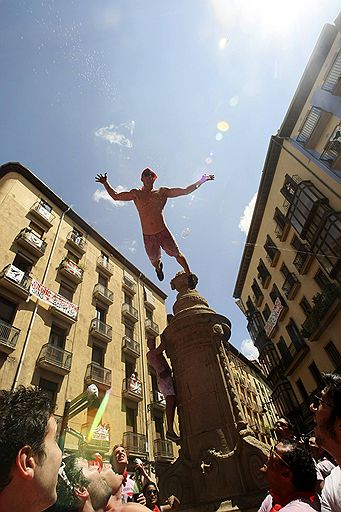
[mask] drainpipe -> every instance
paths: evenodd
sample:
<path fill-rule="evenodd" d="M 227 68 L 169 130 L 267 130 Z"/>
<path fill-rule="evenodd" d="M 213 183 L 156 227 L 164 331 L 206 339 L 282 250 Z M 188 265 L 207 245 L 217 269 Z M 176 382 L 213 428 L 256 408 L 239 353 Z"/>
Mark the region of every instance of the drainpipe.
<path fill-rule="evenodd" d="M 145 396 L 144 405 L 145 427 L 146 431 L 147 449 L 147 460 L 150 460 L 150 453 L 151 453 L 149 441 L 150 437 L 149 435 L 148 414 L 148 410 L 147 401 L 148 397 L 147 392 L 147 380 L 145 368 L 145 361 L 144 341 L 142 337 L 144 332 L 144 331 L 141 327 L 142 316 L 141 315 L 140 292 L 140 279 L 143 274 L 140 272 L 137 283 L 138 304 L 140 323 L 139 321 L 140 329 L 141 347 L 142 369 L 143 388 L 144 398 Z"/>
<path fill-rule="evenodd" d="M 37 299 L 30 321 L 28 329 L 26 335 L 23 347 L 13 382 L 11 387 L 11 391 L 15 390 L 18 384 L 19 379 L 27 349 L 31 334 L 33 326 L 37 312 L 39 304 L 39 299 Z M 64 219 L 66 213 L 71 209 L 72 205 L 64 211 L 60 219 L 58 227 L 52 246 L 46 267 L 43 276 L 41 284 L 45 284 L 48 272 L 50 268 L 51 263 L 54 252 L 59 235 L 62 223 Z"/>

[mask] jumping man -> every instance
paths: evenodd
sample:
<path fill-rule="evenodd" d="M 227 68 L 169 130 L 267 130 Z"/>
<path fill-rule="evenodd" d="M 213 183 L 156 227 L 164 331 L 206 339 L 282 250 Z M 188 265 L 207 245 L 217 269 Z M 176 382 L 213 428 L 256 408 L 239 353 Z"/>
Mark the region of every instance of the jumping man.
<path fill-rule="evenodd" d="M 145 247 L 148 256 L 152 264 L 155 268 L 157 276 L 160 281 L 164 280 L 163 265 L 161 261 L 161 248 L 170 256 L 175 257 L 178 262 L 183 268 L 189 279 L 189 287 L 194 288 L 197 282 L 197 278 L 191 271 L 185 257 L 180 251 L 172 235 L 166 225 L 163 216 L 163 210 L 168 199 L 190 194 L 207 181 L 214 180 L 215 176 L 205 174 L 195 183 L 184 188 L 172 188 L 162 187 L 159 189 L 154 189 L 154 183 L 157 178 L 156 174 L 152 169 L 147 168 L 142 171 L 141 178 L 143 185 L 142 189 L 132 189 L 126 192 L 116 192 L 109 184 L 107 178 L 107 173 L 103 174 L 97 174 L 95 180 L 103 185 L 108 193 L 114 200 L 123 201 L 134 201 L 139 214 L 142 228 Z"/>

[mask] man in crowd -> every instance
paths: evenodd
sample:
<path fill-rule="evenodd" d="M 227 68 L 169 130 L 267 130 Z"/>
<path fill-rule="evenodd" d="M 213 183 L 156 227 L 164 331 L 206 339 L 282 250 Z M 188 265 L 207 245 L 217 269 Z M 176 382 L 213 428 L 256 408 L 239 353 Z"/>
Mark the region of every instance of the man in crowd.
<path fill-rule="evenodd" d="M 151 480 L 144 467 L 142 461 L 136 460 L 135 469 L 135 474 L 129 474 L 127 470 L 128 464 L 128 457 L 124 446 L 118 444 L 113 447 L 111 458 L 112 467 L 117 471 L 119 475 L 123 475 L 124 478 L 121 491 L 122 502 L 126 503 L 133 500 L 133 496 L 138 494 L 138 503 L 145 504 L 145 499 L 141 492 L 144 485 Z"/>
<path fill-rule="evenodd" d="M 317 473 L 318 486 L 318 490 L 321 491 L 324 485 L 324 479 L 328 476 L 335 466 L 325 455 L 326 453 L 324 449 L 317 445 L 315 436 L 311 436 L 308 441 L 308 446 L 314 460 Z"/>
<path fill-rule="evenodd" d="M 0 390 L 0 455 L 1 459 L 0 470 L 0 512 L 39 512 L 44 510 L 56 501 L 56 484 L 62 456 L 56 440 L 57 425 L 53 413 L 53 409 L 45 393 L 41 389 L 26 388 L 21 386 L 15 391 Z"/>
<path fill-rule="evenodd" d="M 319 501 L 315 493 L 315 489 L 317 480 L 315 466 L 311 457 L 307 450 L 294 441 L 287 440 L 283 440 L 270 450 L 270 454 L 267 461 L 261 469 L 265 474 L 270 487 L 269 493 L 263 502 L 258 512 L 273 512 L 281 509 L 285 512 L 313 512 L 319 509 Z"/>
<path fill-rule="evenodd" d="M 284 440 L 286 439 L 295 440 L 295 430 L 293 425 L 288 418 L 284 417 L 280 417 L 276 422 L 274 428 L 275 433 L 278 441 Z"/>
<path fill-rule="evenodd" d="M 89 463 L 86 459 L 70 456 L 65 460 L 58 484 L 58 499 L 56 504 L 48 512 L 147 512 L 147 509 L 142 505 L 135 503 L 122 504 L 121 495 L 121 487 L 124 479 L 123 475 L 117 475 L 108 467 Z"/>
<path fill-rule="evenodd" d="M 175 257 L 177 261 L 182 267 L 188 276 L 188 284 L 190 288 L 194 288 L 197 283 L 197 278 L 191 271 L 185 257 L 180 251 L 175 241 L 164 220 L 163 213 L 164 208 L 168 199 L 190 194 L 192 193 L 204 183 L 208 181 L 214 180 L 214 175 L 208 175 L 204 174 L 198 181 L 184 188 L 174 188 L 162 187 L 159 189 L 154 189 L 154 183 L 157 178 L 156 173 L 151 169 L 147 168 L 142 171 L 141 178 L 143 185 L 142 189 L 134 189 L 124 192 L 117 192 L 112 188 L 107 179 L 107 173 L 101 174 L 97 174 L 95 180 L 103 185 L 108 193 L 114 200 L 123 201 L 134 201 L 140 217 L 141 224 L 146 252 L 151 262 L 155 269 L 157 276 L 160 281 L 164 280 L 163 265 L 161 261 L 161 248 L 170 256 Z"/>
<path fill-rule="evenodd" d="M 323 512 L 331 511 L 340 512 L 341 508 L 341 410 L 341 375 L 337 374 L 323 374 L 324 387 L 321 393 L 321 397 L 316 396 L 314 401 L 311 405 L 311 412 L 313 413 L 315 422 L 315 434 L 317 444 L 326 450 L 335 460 L 337 464 L 325 481 L 321 496 L 321 506 Z"/>

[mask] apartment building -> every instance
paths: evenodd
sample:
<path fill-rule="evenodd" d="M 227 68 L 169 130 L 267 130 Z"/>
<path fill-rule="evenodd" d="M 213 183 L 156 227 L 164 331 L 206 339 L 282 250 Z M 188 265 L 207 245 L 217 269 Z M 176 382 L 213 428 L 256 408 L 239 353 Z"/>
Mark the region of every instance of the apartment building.
<path fill-rule="evenodd" d="M 272 399 L 279 411 L 293 420 L 301 430 L 308 432 L 313 425 L 309 407 L 311 396 L 321 387 L 321 372 L 341 372 L 341 315 L 340 310 L 341 252 L 341 20 L 340 14 L 333 24 L 327 24 L 322 31 L 278 133 L 271 138 L 262 174 L 255 207 L 233 295 L 245 316 L 249 333 L 260 354 L 259 358 L 273 390 Z"/>
<path fill-rule="evenodd" d="M 233 346 L 229 343 L 229 350 L 227 351 L 230 367 L 232 371 L 235 384 L 245 419 L 257 438 L 264 443 L 271 445 L 274 438 L 272 430 L 275 423 L 279 415 L 271 398 L 271 389 L 263 373 L 261 368 L 256 361 L 250 361 Z"/>
<path fill-rule="evenodd" d="M 88 452 L 99 451 L 107 454 L 115 443 L 123 443 L 131 455 L 166 463 L 173 459 L 173 446 L 165 437 L 165 401 L 157 390 L 155 374 L 148 366 L 146 358 L 146 341 L 148 337 L 157 338 L 166 325 L 165 294 L 44 184 L 29 170 L 18 163 L 8 163 L 0 166 L 0 216 L 1 220 L 0 275 L 0 387 L 10 389 L 21 385 L 37 385 L 46 390 L 56 406 L 57 417 L 63 417 L 65 403 L 70 400 L 68 432 L 65 439 L 65 448 L 73 450 L 82 449 Z M 91 437 L 87 437 L 96 413 L 106 394 L 108 402 L 101 420 Z M 98 398 L 82 394 L 91 384 L 95 384 L 99 390 Z"/>

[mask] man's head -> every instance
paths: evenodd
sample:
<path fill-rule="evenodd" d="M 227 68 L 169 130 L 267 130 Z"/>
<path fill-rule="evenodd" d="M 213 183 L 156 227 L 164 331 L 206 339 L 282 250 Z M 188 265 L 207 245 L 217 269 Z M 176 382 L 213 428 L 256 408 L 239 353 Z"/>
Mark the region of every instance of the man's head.
<path fill-rule="evenodd" d="M 53 414 L 53 409 L 46 395 L 42 390 L 20 386 L 16 391 L 0 390 L 0 451 L 1 455 L 0 474 L 0 500 L 15 499 L 25 497 L 30 505 L 25 510 L 43 510 L 56 501 L 56 488 L 58 472 L 62 455 L 56 441 L 56 434 L 57 426 Z M 18 489 L 22 490 L 22 496 L 17 495 Z"/>
<path fill-rule="evenodd" d="M 317 395 L 311 405 L 311 412 L 313 413 L 315 421 L 315 434 L 317 444 L 322 447 L 335 458 L 340 464 L 341 458 L 341 375 L 333 374 L 323 374 L 324 387 L 319 398 Z"/>
<path fill-rule="evenodd" d="M 158 490 L 156 486 L 153 482 L 149 482 L 143 486 L 142 492 L 145 497 L 146 501 L 146 507 L 152 510 L 154 509 L 155 505 L 157 505 L 159 500 L 159 494 Z"/>
<path fill-rule="evenodd" d="M 154 350 L 156 347 L 156 343 L 155 338 L 148 338 L 147 343 L 147 345 L 150 350 Z"/>
<path fill-rule="evenodd" d="M 119 444 L 118 444 L 113 447 L 112 451 L 111 460 L 112 465 L 121 473 L 125 470 L 128 464 L 128 458 L 127 453 L 123 445 Z"/>
<path fill-rule="evenodd" d="M 157 177 L 156 173 L 150 168 L 146 168 L 142 171 L 141 176 L 141 180 L 143 183 L 143 189 L 145 189 L 149 190 L 153 188 L 153 184 L 157 178 Z"/>
<path fill-rule="evenodd" d="M 293 441 L 286 440 L 278 443 L 275 447 L 271 449 L 268 460 L 261 469 L 266 475 L 271 490 L 283 497 L 288 496 L 294 492 L 314 492 L 317 480 L 316 471 L 312 457 L 306 449 Z"/>
<path fill-rule="evenodd" d="M 293 425 L 288 418 L 284 417 L 280 417 L 276 422 L 274 428 L 276 435 L 278 440 L 290 439 L 294 439 L 295 435 L 294 427 Z"/>

